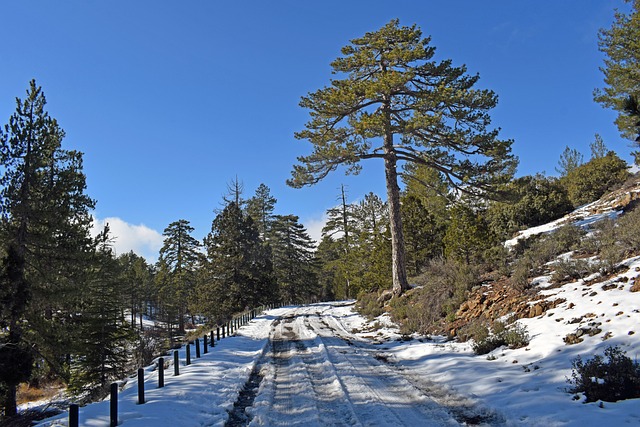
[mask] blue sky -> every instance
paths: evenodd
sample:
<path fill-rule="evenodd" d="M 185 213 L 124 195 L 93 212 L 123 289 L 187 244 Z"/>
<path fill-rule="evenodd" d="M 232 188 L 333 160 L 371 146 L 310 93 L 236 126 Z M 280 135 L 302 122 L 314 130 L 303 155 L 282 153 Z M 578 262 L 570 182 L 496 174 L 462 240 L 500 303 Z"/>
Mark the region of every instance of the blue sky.
<path fill-rule="evenodd" d="M 552 176 L 565 145 L 580 150 L 587 160 L 595 132 L 603 136 L 606 145 L 631 163 L 629 142 L 621 139 L 613 123 L 614 113 L 592 102 L 592 90 L 603 85 L 601 71 L 603 56 L 597 49 L 597 29 L 611 26 L 615 7 L 627 12 L 629 6 L 621 0 L 382 1 L 378 0 L 269 1 L 55 1 L 2 2 L 0 33 L 0 123 L 6 123 L 15 108 L 15 96 L 23 97 L 30 79 L 35 78 L 47 97 L 49 111 L 66 131 L 65 147 L 84 151 L 89 196 L 97 199 L 96 219 L 111 222 L 120 252 L 133 248 L 148 258 L 155 258 L 163 229 L 174 220 L 188 219 L 195 228 L 195 237 L 202 238 L 208 231 L 229 182 L 238 177 L 248 198 L 264 182 L 278 200 L 276 213 L 297 215 L 315 236 L 325 210 L 335 205 L 340 185 L 346 184 L 350 200 L 357 200 L 371 190 L 384 197 L 383 165 L 375 160 L 365 161 L 363 174 L 345 177 L 339 170 L 317 186 L 296 190 L 284 185 L 297 156 L 308 153 L 311 145 L 292 136 L 305 125 L 309 113 L 298 106 L 300 97 L 329 84 L 331 61 L 340 55 L 340 48 L 369 31 L 375 31 L 395 17 L 404 25 L 417 24 L 437 48 L 436 59 L 452 59 L 455 65 L 466 64 L 470 74 L 480 73 L 478 87 L 495 90 L 500 102 L 492 114 L 494 126 L 502 128 L 501 137 L 514 139 L 513 152 L 520 157 L 519 176 L 543 171 Z"/>

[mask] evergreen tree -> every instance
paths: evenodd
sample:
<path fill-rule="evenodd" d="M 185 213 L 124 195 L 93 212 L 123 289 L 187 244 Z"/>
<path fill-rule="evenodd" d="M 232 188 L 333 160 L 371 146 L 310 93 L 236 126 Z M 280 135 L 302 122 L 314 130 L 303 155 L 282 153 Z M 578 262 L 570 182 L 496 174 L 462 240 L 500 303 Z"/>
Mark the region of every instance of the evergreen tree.
<path fill-rule="evenodd" d="M 200 242 L 191 235 L 194 229 L 187 220 L 181 219 L 170 224 L 163 232 L 164 239 L 163 246 L 160 250 L 158 278 L 162 302 L 168 316 L 177 315 L 178 331 L 184 334 L 184 322 L 190 300 L 193 296 L 196 284 L 196 273 L 201 261 Z"/>
<path fill-rule="evenodd" d="M 635 128 L 637 135 L 635 142 L 640 145 L 640 104 L 639 100 L 637 96 L 630 95 L 626 100 L 624 104 L 624 110 L 627 115 L 633 120 L 633 124 Z M 631 153 L 635 156 L 635 164 L 640 166 L 640 152 L 635 151 Z"/>
<path fill-rule="evenodd" d="M 629 177 L 628 165 L 611 150 L 605 157 L 595 158 L 575 169 L 562 178 L 561 183 L 565 186 L 568 196 L 574 207 L 592 202 L 598 199 L 608 191 L 622 184 Z"/>
<path fill-rule="evenodd" d="M 569 212 L 573 207 L 564 185 L 557 178 L 549 178 L 537 173 L 537 175 L 517 178 L 504 186 L 504 192 L 510 194 L 513 198 L 508 202 L 492 202 L 489 206 L 485 216 L 493 233 L 501 240 L 510 239 L 516 231 L 547 223 L 559 218 Z"/>
<path fill-rule="evenodd" d="M 468 265 L 474 262 L 481 262 L 483 253 L 493 245 L 494 239 L 483 216 L 466 204 L 460 203 L 450 207 L 450 212 L 451 220 L 444 236 L 445 258 L 462 262 Z"/>
<path fill-rule="evenodd" d="M 362 246 L 361 251 L 366 257 L 366 262 L 362 277 L 362 283 L 358 292 L 369 292 L 388 289 L 390 281 L 392 270 L 391 238 L 388 223 L 385 222 L 386 226 L 386 230 L 382 233 L 378 233 L 374 236 L 373 240 L 368 248 Z"/>
<path fill-rule="evenodd" d="M 370 241 L 375 236 L 384 233 L 388 225 L 388 205 L 378 196 L 371 192 L 363 196 L 365 198 L 350 208 L 353 219 L 354 228 L 358 234 L 365 234 Z"/>
<path fill-rule="evenodd" d="M 277 215 L 273 224 L 271 246 L 273 253 L 273 265 L 275 276 L 277 280 L 282 301 L 300 303 L 307 302 L 319 298 L 322 293 L 318 285 L 317 270 L 314 254 L 315 242 L 310 238 L 303 225 L 298 222 L 299 218 L 294 215 Z"/>
<path fill-rule="evenodd" d="M 624 0 L 632 5 L 629 14 L 616 11 L 615 20 L 610 29 L 601 29 L 599 33 L 599 50 L 605 54 L 604 67 L 600 68 L 604 75 L 605 88 L 594 90 L 594 99 L 604 107 L 614 109 L 619 113 L 615 122 L 623 137 L 634 140 L 636 136 L 635 120 L 624 111 L 626 102 L 630 96 L 640 96 L 640 78 L 638 74 L 640 67 L 640 46 L 638 42 L 640 38 L 640 0 Z"/>
<path fill-rule="evenodd" d="M 131 251 L 127 253 L 120 255 L 117 259 L 120 265 L 121 276 L 120 281 L 123 285 L 126 301 L 127 299 L 131 318 L 130 319 L 131 326 L 136 328 L 136 316 L 139 316 L 139 323 L 141 330 L 143 323 L 143 314 L 145 314 L 150 303 L 154 296 L 155 292 L 152 269 L 144 258 Z"/>
<path fill-rule="evenodd" d="M 339 284 L 334 284 L 336 293 L 340 298 L 351 298 L 355 296 L 352 290 L 352 281 L 355 275 L 355 269 L 352 264 L 354 257 L 352 253 L 353 238 L 353 234 L 355 230 L 355 220 L 352 205 L 347 203 L 346 192 L 343 184 L 339 197 L 340 205 L 327 210 L 327 220 L 322 230 L 322 238 L 328 237 L 334 242 L 333 246 L 339 251 L 339 255 L 331 262 L 341 264 L 328 267 L 338 274 L 334 274 L 334 279 L 341 279 L 343 282 Z"/>
<path fill-rule="evenodd" d="M 401 210 L 406 239 L 407 255 L 407 270 L 410 276 L 417 276 L 428 264 L 430 259 L 443 255 L 443 240 L 445 228 L 439 225 L 435 218 L 424 206 L 421 199 L 412 195 L 410 196 L 403 196 Z"/>
<path fill-rule="evenodd" d="M 46 100 L 41 88 L 32 80 L 25 99 L 17 99 L 17 107 L 9 122 L 0 133 L 0 163 L 4 173 L 0 179 L 1 197 L 4 270 L 2 275 L 3 287 L 8 290 L 3 296 L 12 306 L 3 321 L 8 325 L 2 348 L 0 358 L 18 356 L 27 360 L 26 349 L 30 348 L 65 380 L 64 362 L 69 351 L 68 338 L 72 333 L 70 319 L 77 310 L 78 288 L 82 283 L 92 246 L 89 230 L 91 223 L 90 211 L 96 203 L 85 195 L 86 183 L 82 168 L 82 153 L 61 148 L 64 132 L 45 110 Z M 20 363 L 10 377 L 0 379 L 6 391 L 4 400 L 5 415 L 10 416 L 16 412 L 15 399 L 16 378 L 23 380 L 30 375 L 26 363 Z M 24 324 L 30 325 L 28 331 L 21 329 Z M 29 346 L 25 341 L 28 332 Z"/>
<path fill-rule="evenodd" d="M 317 257 L 320 263 L 320 280 L 326 293 L 331 289 L 330 293 L 337 298 L 353 298 L 363 291 L 388 286 L 391 282 L 391 269 L 387 273 L 387 277 L 383 277 L 384 268 L 380 268 L 373 272 L 372 267 L 375 262 L 380 266 L 387 265 L 376 258 L 384 251 L 376 251 L 391 241 L 384 238 L 389 229 L 387 204 L 378 196 L 373 193 L 366 194 L 364 199 L 356 203 L 346 204 L 346 196 L 343 189 L 340 199 L 341 205 L 327 211 L 328 220 L 323 229 L 323 239 L 318 248 Z"/>
<path fill-rule="evenodd" d="M 271 195 L 269 187 L 264 184 L 260 184 L 256 191 L 254 196 L 247 201 L 247 205 L 246 207 L 247 213 L 253 220 L 263 240 L 267 241 L 269 233 L 273 220 L 273 214 L 277 200 L 276 198 Z"/>
<path fill-rule="evenodd" d="M 338 261 L 343 254 L 342 249 L 340 244 L 330 236 L 324 235 L 321 240 L 316 250 L 315 256 L 318 263 L 318 280 L 319 286 L 322 290 L 322 299 L 328 301 L 347 298 L 341 295 L 337 288 L 337 284 L 346 283 L 340 276 L 340 272 L 338 266 Z"/>
<path fill-rule="evenodd" d="M 591 155 L 591 159 L 600 158 L 605 156 L 609 151 L 604 143 L 603 139 L 600 135 L 596 133 L 594 140 L 590 145 Z"/>
<path fill-rule="evenodd" d="M 572 171 L 578 167 L 583 164 L 583 156 L 578 150 L 569 148 L 567 145 L 565 149 L 561 155 L 556 170 L 561 176 L 565 176 Z"/>
<path fill-rule="evenodd" d="M 512 175 L 516 161 L 510 153 L 511 141 L 497 140 L 498 130 L 489 130 L 490 120 L 488 111 L 496 105 L 497 98 L 492 91 L 473 89 L 479 76 L 467 76 L 465 67 L 451 67 L 451 61 L 432 61 L 435 49 L 416 26 L 400 27 L 396 19 L 379 30 L 354 40 L 342 50 L 343 55 L 331 64 L 334 72 L 345 78 L 332 80 L 331 85 L 302 98 L 301 106 L 311 110 L 311 119 L 304 130 L 296 134 L 296 138 L 310 140 L 314 149 L 311 155 L 298 157 L 301 165 L 294 165 L 293 177 L 287 182 L 294 187 L 315 184 L 340 165 L 348 166 L 347 172 L 358 173 L 361 160 L 375 158 L 384 159 L 393 259 L 393 290 L 397 295 L 409 288 L 406 276 L 404 242 L 400 212 L 400 192 L 397 180 L 397 162 L 402 161 L 419 163 L 440 171 L 450 184 L 465 192 L 486 194 L 497 179 Z"/>
<path fill-rule="evenodd" d="M 445 227 L 448 217 L 447 209 L 451 201 L 450 189 L 442 174 L 434 169 L 418 163 L 406 163 L 403 168 L 402 178 L 404 185 L 404 195 L 410 197 L 414 197 L 418 199 L 423 207 L 433 216 L 439 227 Z"/>
<path fill-rule="evenodd" d="M 77 325 L 82 332 L 76 340 L 76 361 L 72 368 L 71 386 L 73 390 L 104 390 L 114 380 L 123 377 L 127 371 L 134 335 L 130 325 L 126 321 L 124 315 L 126 283 L 121 281 L 122 274 L 118 260 L 114 257 L 109 239 L 109 231 L 108 226 L 96 239 L 97 246 L 88 280 L 83 291 L 83 305 Z"/>
<path fill-rule="evenodd" d="M 203 313 L 210 317 L 227 318 L 235 312 L 277 300 L 277 288 L 274 280 L 270 249 L 262 243 L 258 231 L 251 218 L 243 213 L 239 206 L 231 201 L 213 221 L 211 231 L 206 237 L 204 241 L 207 254 L 205 275 L 198 294 L 208 299 L 203 306 Z"/>

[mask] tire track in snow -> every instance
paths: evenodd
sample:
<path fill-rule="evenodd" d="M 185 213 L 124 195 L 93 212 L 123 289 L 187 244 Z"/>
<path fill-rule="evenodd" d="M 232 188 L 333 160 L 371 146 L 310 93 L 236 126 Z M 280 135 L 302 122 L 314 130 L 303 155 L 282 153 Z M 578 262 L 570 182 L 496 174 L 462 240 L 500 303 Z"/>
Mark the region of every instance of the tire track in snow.
<path fill-rule="evenodd" d="M 321 426 L 325 425 L 338 426 L 361 426 L 346 399 L 335 373 L 331 373 L 331 368 L 315 340 L 315 336 L 301 333 L 303 327 L 299 316 L 288 316 L 275 326 L 272 332 L 270 357 L 272 362 L 268 368 L 267 379 L 259 397 L 260 402 L 256 406 L 254 419 L 250 425 L 267 425 L 272 426 L 289 425 Z"/>
<path fill-rule="evenodd" d="M 352 344 L 353 337 L 329 311 L 331 307 L 315 305 L 294 309 L 290 315 L 275 323 L 271 337 L 271 363 L 265 365 L 264 380 L 252 411 L 255 415 L 250 425 L 282 426 L 286 425 L 323 426 L 439 426 L 458 425 L 449 413 L 426 396 L 399 374 L 375 359 L 370 352 Z"/>
<path fill-rule="evenodd" d="M 459 425 L 448 412 L 398 374 L 372 356 L 368 351 L 353 345 L 349 335 L 339 321 L 332 316 L 317 312 L 316 318 L 306 318 L 306 327 L 315 331 L 326 348 L 328 361 L 334 366 L 355 412 L 365 426 L 436 426 Z"/>

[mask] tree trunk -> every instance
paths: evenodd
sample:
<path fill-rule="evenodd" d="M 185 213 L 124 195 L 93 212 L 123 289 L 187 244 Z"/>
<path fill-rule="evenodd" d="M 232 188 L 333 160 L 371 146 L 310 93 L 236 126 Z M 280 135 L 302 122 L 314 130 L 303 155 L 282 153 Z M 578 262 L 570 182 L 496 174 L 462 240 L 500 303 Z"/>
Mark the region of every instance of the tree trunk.
<path fill-rule="evenodd" d="M 405 252 L 404 240 L 400 210 L 400 192 L 397 180 L 396 160 L 395 153 L 391 152 L 385 158 L 385 172 L 389 210 L 390 229 L 392 241 L 392 267 L 393 293 L 398 296 L 409 288 L 406 271 Z"/>
<path fill-rule="evenodd" d="M 405 247 L 400 209 L 400 192 L 398 184 L 397 163 L 397 156 L 393 144 L 393 133 L 391 127 L 391 123 L 390 102 L 387 96 L 382 107 L 385 118 L 385 127 L 383 139 L 384 147 L 384 153 L 385 173 L 389 210 L 390 230 L 392 241 L 392 290 L 394 295 L 399 296 L 405 291 L 409 289 L 406 270 L 405 251 Z"/>
<path fill-rule="evenodd" d="M 17 401 L 16 403 L 17 385 L 15 384 L 7 384 L 6 387 L 5 402 L 4 411 L 6 417 L 11 417 L 17 415 Z"/>

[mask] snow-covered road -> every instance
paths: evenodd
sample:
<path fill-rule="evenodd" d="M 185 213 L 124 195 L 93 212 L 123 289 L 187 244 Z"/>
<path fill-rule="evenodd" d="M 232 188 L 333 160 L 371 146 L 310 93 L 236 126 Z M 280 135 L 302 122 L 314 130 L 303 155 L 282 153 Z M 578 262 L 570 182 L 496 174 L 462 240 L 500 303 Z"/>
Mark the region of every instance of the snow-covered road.
<path fill-rule="evenodd" d="M 245 409 L 252 417 L 250 425 L 288 426 L 292 425 L 323 426 L 434 426 L 459 425 L 448 412 L 414 386 L 400 373 L 380 360 L 377 349 L 359 340 L 343 323 L 338 307 L 329 303 L 292 308 L 273 322 L 269 340 L 269 347 L 257 368 L 262 380 L 252 406 Z"/>

